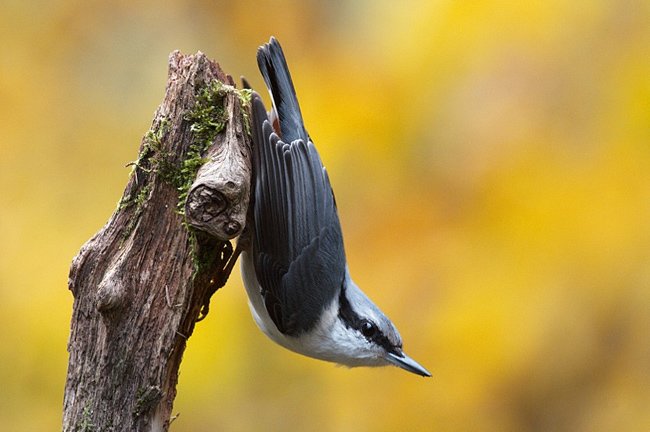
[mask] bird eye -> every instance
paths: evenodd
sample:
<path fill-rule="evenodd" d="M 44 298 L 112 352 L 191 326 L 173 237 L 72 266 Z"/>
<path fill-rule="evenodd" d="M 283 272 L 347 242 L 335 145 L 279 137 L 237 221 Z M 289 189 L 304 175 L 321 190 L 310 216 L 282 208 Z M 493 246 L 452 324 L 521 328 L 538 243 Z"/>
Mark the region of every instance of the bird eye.
<path fill-rule="evenodd" d="M 378 328 L 371 322 L 367 320 L 363 320 L 361 324 L 360 329 L 361 333 L 366 337 L 373 337 L 378 332 Z"/>

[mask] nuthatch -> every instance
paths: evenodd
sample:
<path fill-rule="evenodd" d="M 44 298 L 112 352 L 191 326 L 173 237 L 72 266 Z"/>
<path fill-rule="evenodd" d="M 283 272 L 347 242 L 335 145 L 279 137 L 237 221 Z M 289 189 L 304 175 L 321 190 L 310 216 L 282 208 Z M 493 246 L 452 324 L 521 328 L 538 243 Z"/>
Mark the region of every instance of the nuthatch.
<path fill-rule="evenodd" d="M 257 61 L 272 99 L 273 108 L 268 115 L 258 94 L 252 94 L 252 120 L 254 183 L 252 189 L 248 245 L 242 253 L 242 273 L 253 317 L 263 332 L 275 342 L 288 349 L 307 356 L 350 366 L 375 366 L 394 365 L 421 376 L 431 376 L 427 370 L 403 352 L 401 337 L 393 324 L 351 279 L 346 261 L 342 233 L 334 197 L 328 176 L 313 142 L 306 131 L 288 67 L 280 44 L 272 37 L 268 43 L 258 49 Z"/>

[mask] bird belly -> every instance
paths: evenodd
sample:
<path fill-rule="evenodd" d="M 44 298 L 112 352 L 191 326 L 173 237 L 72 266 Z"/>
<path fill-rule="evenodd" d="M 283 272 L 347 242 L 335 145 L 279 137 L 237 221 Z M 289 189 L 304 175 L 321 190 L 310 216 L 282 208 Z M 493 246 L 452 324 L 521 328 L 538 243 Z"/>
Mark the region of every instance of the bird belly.
<path fill-rule="evenodd" d="M 244 284 L 249 300 L 249 306 L 253 317 L 257 325 L 271 340 L 289 350 L 310 357 L 342 364 L 348 364 L 347 359 L 340 355 L 341 347 L 336 345 L 328 335 L 328 331 L 314 332 L 310 335 L 303 335 L 296 337 L 287 336 L 279 331 L 267 311 L 261 292 L 261 287 L 256 275 L 250 251 L 243 251 L 241 257 L 241 271 Z M 319 327 L 324 329 L 335 324 L 337 307 L 334 303 L 326 309 Z"/>

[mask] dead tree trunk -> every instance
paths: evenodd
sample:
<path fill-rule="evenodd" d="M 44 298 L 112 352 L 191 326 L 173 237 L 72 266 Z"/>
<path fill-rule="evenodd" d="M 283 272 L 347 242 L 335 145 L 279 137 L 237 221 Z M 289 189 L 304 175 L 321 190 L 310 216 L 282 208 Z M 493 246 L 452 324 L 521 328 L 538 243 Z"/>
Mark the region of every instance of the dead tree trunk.
<path fill-rule="evenodd" d="M 205 315 L 210 297 L 226 281 L 236 257 L 229 240 L 239 235 L 244 227 L 249 198 L 251 167 L 249 125 L 250 91 L 235 89 L 231 78 L 201 53 L 189 56 L 176 52 L 170 55 L 168 80 L 165 98 L 156 112 L 151 129 L 144 137 L 128 183 L 116 210 L 104 227 L 83 246 L 71 265 L 68 287 L 75 296 L 69 344 L 69 362 L 64 400 L 63 427 L 64 431 L 164 431 L 168 429 L 182 355 L 199 315 Z"/>

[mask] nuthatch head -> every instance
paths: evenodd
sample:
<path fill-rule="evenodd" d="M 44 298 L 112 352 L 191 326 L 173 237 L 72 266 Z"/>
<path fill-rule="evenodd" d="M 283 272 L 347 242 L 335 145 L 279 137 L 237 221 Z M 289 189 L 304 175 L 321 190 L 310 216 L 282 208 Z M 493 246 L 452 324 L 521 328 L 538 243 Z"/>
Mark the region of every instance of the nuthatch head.
<path fill-rule="evenodd" d="M 255 321 L 267 336 L 280 345 L 304 355 L 349 366 L 373 366 L 394 365 L 421 376 L 431 376 L 429 372 L 403 352 L 400 335 L 393 324 L 351 279 L 346 260 L 341 229 L 334 197 L 327 173 L 316 149 L 305 128 L 292 81 L 282 49 L 274 37 L 269 43 L 259 48 L 257 55 L 258 64 L 272 99 L 273 108 L 268 115 L 258 94 L 252 94 L 252 119 L 254 182 L 251 193 L 251 212 L 249 224 L 249 244 L 242 254 L 242 274 Z"/>

